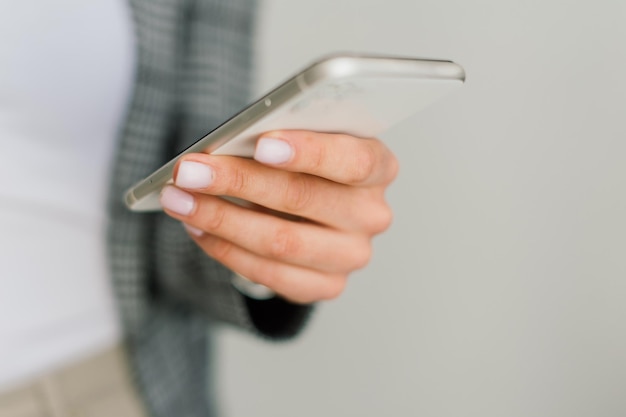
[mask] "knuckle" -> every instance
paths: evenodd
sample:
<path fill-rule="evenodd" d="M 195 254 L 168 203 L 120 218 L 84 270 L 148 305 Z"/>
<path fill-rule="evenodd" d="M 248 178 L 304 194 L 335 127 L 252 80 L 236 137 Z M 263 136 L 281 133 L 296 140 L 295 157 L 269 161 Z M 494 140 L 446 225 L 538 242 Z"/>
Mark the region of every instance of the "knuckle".
<path fill-rule="evenodd" d="M 211 212 L 204 218 L 202 222 L 204 226 L 205 230 L 211 231 L 215 231 L 221 229 L 224 224 L 227 214 L 227 207 L 223 204 L 215 204 Z"/>
<path fill-rule="evenodd" d="M 349 179 L 351 183 L 362 183 L 366 181 L 374 174 L 377 158 L 377 153 L 374 147 L 370 145 L 371 146 L 363 146 L 360 151 L 357 152 Z"/>
<path fill-rule="evenodd" d="M 268 248 L 269 250 L 269 255 L 274 258 L 282 259 L 287 258 L 291 258 L 297 255 L 300 251 L 301 243 L 293 229 L 289 227 L 282 227 L 276 231 L 272 239 Z"/>
<path fill-rule="evenodd" d="M 216 238 L 210 244 L 207 250 L 211 256 L 215 259 L 219 261 L 223 261 L 228 259 L 233 250 L 234 246 L 231 242 L 222 239 Z"/>
<path fill-rule="evenodd" d="M 227 186 L 226 194 L 240 195 L 244 193 L 248 187 L 248 177 L 242 170 L 238 169 L 234 169 L 229 175 L 230 180 Z"/>
<path fill-rule="evenodd" d="M 307 144 L 309 144 L 306 155 L 308 170 L 310 172 L 317 172 L 324 166 L 324 162 L 326 158 L 325 147 L 320 145 L 315 141 L 308 141 Z"/>
<path fill-rule="evenodd" d="M 373 250 L 370 240 L 366 239 L 365 241 L 359 244 L 353 252 L 352 257 L 352 262 L 351 269 L 354 270 L 361 269 L 368 265 L 371 259 Z"/>
<path fill-rule="evenodd" d="M 343 293 L 347 285 L 347 275 L 334 276 L 325 287 L 321 298 L 328 301 L 336 299 Z"/>
<path fill-rule="evenodd" d="M 384 204 L 379 209 L 375 210 L 370 219 L 370 223 L 371 229 L 374 234 L 378 234 L 383 232 L 387 230 L 391 225 L 393 221 L 393 213 L 388 205 Z"/>
<path fill-rule="evenodd" d="M 286 187 L 285 198 L 285 207 L 289 212 L 296 213 L 301 211 L 310 204 L 313 195 L 312 184 L 304 175 L 297 175 L 289 180 Z"/>

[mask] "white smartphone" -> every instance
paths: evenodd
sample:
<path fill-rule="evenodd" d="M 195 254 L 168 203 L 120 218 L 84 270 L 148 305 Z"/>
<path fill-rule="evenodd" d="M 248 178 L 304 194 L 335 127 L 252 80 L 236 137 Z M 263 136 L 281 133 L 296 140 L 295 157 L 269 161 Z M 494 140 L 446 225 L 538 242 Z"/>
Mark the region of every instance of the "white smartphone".
<path fill-rule="evenodd" d="M 128 190 L 125 196 L 126 205 L 133 211 L 149 211 L 160 210 L 159 194 L 163 186 L 171 181 L 173 169 L 179 158 L 187 153 L 206 152 L 217 155 L 252 157 L 257 139 L 262 133 L 274 130 L 306 130 L 331 133 L 345 133 L 364 138 L 376 137 L 388 128 L 422 109 L 450 91 L 462 85 L 465 79 L 463 67 L 450 61 L 379 56 L 345 55 L 329 56 L 312 64 L 255 102 L 203 137 L 166 164 Z"/>

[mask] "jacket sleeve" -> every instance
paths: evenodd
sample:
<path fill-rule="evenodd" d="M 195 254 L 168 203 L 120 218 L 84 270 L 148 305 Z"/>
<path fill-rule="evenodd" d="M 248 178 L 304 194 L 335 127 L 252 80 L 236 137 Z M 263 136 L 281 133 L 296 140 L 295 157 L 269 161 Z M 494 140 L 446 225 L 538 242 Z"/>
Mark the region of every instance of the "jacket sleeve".
<path fill-rule="evenodd" d="M 201 321 L 225 322 L 267 337 L 282 338 L 294 336 L 303 326 L 312 307 L 291 304 L 278 298 L 264 302 L 253 301 L 240 294 L 231 284 L 231 272 L 204 254 L 187 235 L 180 223 L 161 213 L 131 213 L 123 206 L 122 197 L 127 189 L 244 106 L 250 96 L 256 0 L 210 1 L 206 0 L 172 1 L 155 4 L 144 1 L 132 1 L 138 56 L 134 94 L 128 110 L 126 123 L 121 133 L 112 178 L 110 197 L 109 255 L 114 286 L 126 333 L 132 336 L 140 333 L 147 323 L 169 311 L 183 312 Z"/>
<path fill-rule="evenodd" d="M 176 68 L 175 110 L 173 154 L 186 147 L 245 106 L 251 94 L 256 13 L 256 2 L 252 0 L 228 1 L 213 1 L 197 0 L 189 3 L 182 17 L 178 64 Z M 241 294 L 231 284 L 232 273 L 202 252 L 188 236 L 180 223 L 160 214 L 155 221 L 155 253 L 157 282 L 169 297 L 182 301 L 211 319 L 229 323 L 274 338 L 282 338 L 295 335 L 303 325 L 311 307 L 291 304 L 278 298 L 264 302 L 254 302 Z"/>

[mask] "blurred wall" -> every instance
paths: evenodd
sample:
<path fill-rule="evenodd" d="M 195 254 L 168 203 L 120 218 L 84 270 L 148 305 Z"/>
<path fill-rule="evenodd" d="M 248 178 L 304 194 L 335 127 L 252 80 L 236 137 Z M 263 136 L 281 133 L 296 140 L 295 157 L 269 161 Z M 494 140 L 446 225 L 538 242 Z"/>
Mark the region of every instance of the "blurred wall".
<path fill-rule="evenodd" d="M 387 195 L 396 212 L 394 226 L 375 241 L 376 253 L 369 267 L 355 274 L 344 297 L 321 306 L 306 333 L 294 343 L 273 345 L 227 329 L 219 343 L 221 392 L 226 417 L 415 416 L 443 417 L 626 416 L 626 113 L 626 2 L 620 0 L 589 2 L 554 1 L 372 0 L 327 0 L 305 1 L 267 0 L 259 27 L 259 92 L 264 91 L 320 55 L 341 49 L 451 59 L 464 65 L 469 79 L 463 88 L 383 136 L 402 162 L 401 174 Z"/>

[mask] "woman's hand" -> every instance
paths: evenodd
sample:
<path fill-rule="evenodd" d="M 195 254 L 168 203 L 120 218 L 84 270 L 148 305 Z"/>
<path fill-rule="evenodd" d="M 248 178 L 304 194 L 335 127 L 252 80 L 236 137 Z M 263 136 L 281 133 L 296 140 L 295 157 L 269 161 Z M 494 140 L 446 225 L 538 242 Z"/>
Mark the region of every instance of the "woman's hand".
<path fill-rule="evenodd" d="M 383 143 L 374 139 L 361 139 L 346 135 L 316 133 L 301 131 L 278 131 L 265 134 L 258 140 L 254 160 L 227 156 L 215 156 L 203 153 L 186 155 L 178 164 L 174 172 L 175 185 L 164 188 L 160 199 L 167 214 L 183 222 L 194 240 L 207 254 L 236 272 L 259 284 L 263 284 L 291 302 L 305 303 L 334 298 L 343 293 L 349 273 L 365 266 L 371 257 L 371 238 L 389 228 L 393 214 L 384 199 L 385 189 L 397 175 L 398 162 Z M 218 196 L 228 196 L 252 202 L 255 207 L 242 207 Z"/>

